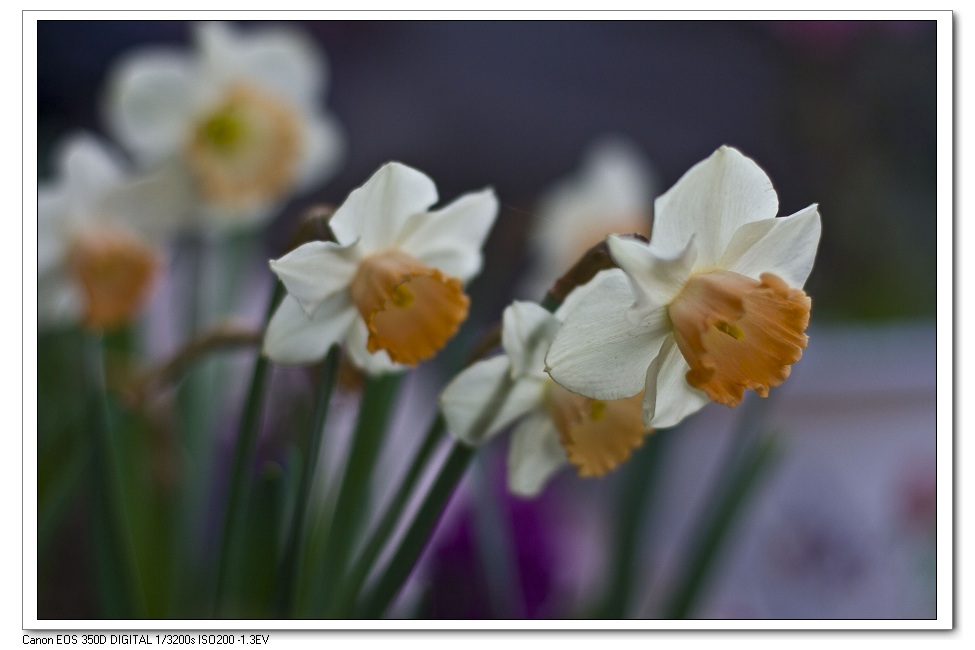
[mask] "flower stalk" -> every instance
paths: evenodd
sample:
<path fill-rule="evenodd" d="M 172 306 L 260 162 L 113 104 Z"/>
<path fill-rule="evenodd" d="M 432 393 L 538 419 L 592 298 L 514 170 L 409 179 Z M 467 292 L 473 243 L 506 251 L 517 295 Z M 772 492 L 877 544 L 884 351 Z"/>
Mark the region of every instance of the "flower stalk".
<path fill-rule="evenodd" d="M 85 342 L 89 392 L 88 428 L 92 453 L 90 467 L 96 554 L 105 614 L 112 618 L 140 618 L 144 616 L 144 601 L 140 586 L 131 540 L 123 506 L 119 499 L 119 470 L 111 436 L 108 397 L 106 391 L 104 369 L 104 343 L 100 337 L 89 336 Z"/>
<path fill-rule="evenodd" d="M 399 487 L 394 493 L 382 516 L 355 560 L 344 584 L 341 596 L 334 600 L 334 606 L 328 614 L 334 618 L 350 618 L 355 612 L 355 604 L 366 579 L 373 568 L 380 552 L 389 541 L 390 536 L 403 515 L 404 508 L 413 495 L 418 481 L 426 469 L 433 453 L 438 447 L 445 428 L 445 421 L 439 414 L 428 430 L 420 447 L 415 454 Z"/>
<path fill-rule="evenodd" d="M 231 474 L 217 568 L 216 583 L 215 608 L 219 608 L 222 596 L 228 587 L 230 565 L 233 559 L 237 534 L 238 522 L 242 520 L 247 502 L 248 470 L 251 466 L 262 419 L 268 380 L 269 362 L 263 355 L 259 355 L 255 361 L 239 429 Z M 284 290 L 280 283 L 275 283 L 268 307 L 268 318 L 283 296 Z"/>
<path fill-rule="evenodd" d="M 348 565 L 353 543 L 362 522 L 363 506 L 367 503 L 369 481 L 388 426 L 400 381 L 399 375 L 383 375 L 368 380 L 361 400 L 357 424 L 347 462 L 337 494 L 336 505 L 328 527 L 323 556 L 324 572 L 312 591 L 312 605 L 315 610 L 326 611 L 333 606 L 332 600 L 342 593 L 349 569 Z M 321 587 L 328 587 L 327 593 L 321 593 Z"/>
<path fill-rule="evenodd" d="M 713 497 L 705 506 L 693 531 L 680 577 L 662 616 L 668 619 L 681 619 L 692 618 L 734 524 L 738 521 L 751 494 L 770 469 L 779 451 L 774 435 L 763 434 L 762 416 L 769 403 L 752 399 L 742 412 L 737 429 L 728 447 L 724 461 L 710 493 Z"/>
<path fill-rule="evenodd" d="M 319 388 L 307 444 L 291 522 L 279 573 L 278 600 L 278 613 L 285 617 L 292 612 L 295 595 L 295 576 L 299 574 L 307 523 L 309 498 L 314 480 L 315 469 L 318 465 L 323 435 L 336 378 L 340 351 L 337 346 L 333 346 L 322 365 L 319 380 Z"/>

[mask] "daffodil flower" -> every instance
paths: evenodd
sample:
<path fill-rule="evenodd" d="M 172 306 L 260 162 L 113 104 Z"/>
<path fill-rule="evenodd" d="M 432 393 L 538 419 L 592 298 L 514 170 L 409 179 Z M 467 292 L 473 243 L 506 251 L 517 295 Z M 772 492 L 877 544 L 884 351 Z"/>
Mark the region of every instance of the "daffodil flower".
<path fill-rule="evenodd" d="M 470 445 L 479 445 L 517 420 L 522 420 L 513 431 L 508 460 L 508 483 L 512 492 L 525 496 L 537 494 L 551 475 L 567 463 L 574 465 L 580 476 L 600 476 L 618 466 L 641 444 L 646 434 L 641 418 L 641 396 L 611 401 L 593 399 L 568 391 L 545 374 L 544 358 L 565 314 L 590 298 L 605 276 L 615 276 L 621 281 L 614 284 L 614 299 L 625 300 L 630 292 L 619 270 L 603 271 L 595 280 L 571 293 L 560 309 L 553 314 L 534 303 L 516 301 L 504 311 L 502 325 L 502 355 L 475 363 L 452 380 L 441 395 L 441 407 L 450 431 L 461 441 Z"/>
<path fill-rule="evenodd" d="M 328 223 L 337 241 L 307 243 L 270 264 L 289 292 L 269 323 L 264 348 L 266 355 L 278 363 L 308 363 L 321 359 L 332 344 L 344 341 L 354 364 L 370 373 L 390 371 L 404 365 L 412 366 L 434 355 L 455 333 L 467 316 L 469 302 L 462 285 L 479 271 L 482 263 L 481 247 L 497 215 L 498 202 L 491 188 L 464 195 L 438 211 L 427 211 L 438 199 L 436 187 L 428 176 L 401 163 L 391 162 L 379 169 L 364 185 L 353 191 Z"/>
<path fill-rule="evenodd" d="M 201 23 L 195 26 L 195 52 L 159 47 L 127 55 L 110 73 L 106 105 L 108 122 L 118 140 L 143 164 L 163 167 L 195 200 L 205 225 L 220 229 L 251 225 L 271 215 L 273 209 L 296 192 L 329 177 L 335 170 L 344 150 L 343 137 L 334 119 L 319 106 L 328 74 L 324 55 L 298 33 L 278 28 L 239 32 L 223 23 Z"/>
<path fill-rule="evenodd" d="M 156 187 L 150 179 L 132 180 L 119 158 L 93 136 L 81 132 L 65 139 L 55 155 L 57 179 L 38 185 L 38 320 L 41 328 L 71 324 L 80 321 L 93 330 L 109 329 L 132 321 L 145 302 L 160 268 L 160 255 L 152 240 L 166 221 L 166 208 L 161 201 L 145 200 Z"/>
<path fill-rule="evenodd" d="M 613 233 L 650 233 L 650 210 L 656 190 L 654 173 L 644 156 L 633 143 L 618 137 L 604 137 L 593 144 L 586 152 L 579 170 L 558 182 L 544 194 L 538 204 L 538 212 L 530 238 L 532 265 L 522 288 L 524 295 L 539 296 L 587 250 Z"/>
<path fill-rule="evenodd" d="M 723 147 L 690 170 L 655 203 L 655 217 L 650 244 L 629 237 L 610 237 L 608 243 L 612 257 L 624 273 L 632 293 L 620 300 L 620 276 L 607 276 L 590 298 L 568 314 L 545 359 L 552 378 L 570 390 L 601 399 L 620 399 L 644 392 L 643 408 L 645 424 L 658 428 L 671 427 L 712 400 L 732 407 L 741 401 L 746 388 L 767 397 L 769 388 L 783 383 L 806 346 L 811 301 L 801 288 L 812 268 L 822 226 L 816 204 L 787 217 L 776 218 L 778 199 L 769 178 L 754 162 L 733 148 Z"/>

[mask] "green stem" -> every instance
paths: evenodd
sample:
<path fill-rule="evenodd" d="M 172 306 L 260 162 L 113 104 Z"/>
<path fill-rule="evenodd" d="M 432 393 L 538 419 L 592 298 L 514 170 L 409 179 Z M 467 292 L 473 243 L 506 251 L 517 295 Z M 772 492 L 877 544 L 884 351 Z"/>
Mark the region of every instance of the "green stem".
<path fill-rule="evenodd" d="M 389 420 L 401 377 L 396 374 L 387 374 L 368 379 L 365 387 L 359 409 L 357 425 L 353 435 L 348 459 L 338 491 L 334 510 L 327 533 L 323 556 L 325 572 L 319 584 L 329 592 L 324 593 L 319 589 L 313 589 L 313 605 L 317 615 L 332 608 L 334 599 L 341 591 L 348 568 L 348 559 L 354 537 L 359 527 L 371 475 Z"/>
<path fill-rule="evenodd" d="M 239 430 L 230 480 L 216 580 L 215 609 L 219 604 L 227 585 L 229 564 L 233 553 L 238 524 L 246 507 L 248 480 L 248 471 L 251 466 L 262 419 L 268 378 L 269 362 L 260 352 L 255 362 Z M 268 307 L 265 322 L 269 320 L 277 304 L 284 295 L 283 284 L 276 282 Z"/>
<path fill-rule="evenodd" d="M 412 495 L 417 482 L 422 475 L 433 452 L 437 447 L 445 429 L 445 420 L 439 414 L 430 427 L 422 444 L 416 453 L 399 488 L 395 491 L 389 504 L 361 552 L 355 560 L 352 569 L 343 585 L 341 595 L 335 602 L 335 606 L 329 613 L 330 617 L 339 618 L 349 618 L 354 612 L 354 605 L 364 583 L 375 564 L 380 552 L 384 548 L 401 517 L 404 508 Z"/>
<path fill-rule="evenodd" d="M 643 447 L 628 464 L 616 519 L 617 528 L 615 536 L 616 546 L 612 556 L 613 562 L 608 589 L 599 618 L 619 619 L 631 614 L 630 600 L 637 568 L 637 561 L 642 533 L 652 513 L 654 491 L 662 456 L 672 431 L 654 432 L 648 437 Z"/>
<path fill-rule="evenodd" d="M 366 596 L 360 610 L 363 618 L 379 618 L 393 601 L 408 578 L 435 529 L 441 515 L 473 456 L 474 449 L 455 442 L 449 454 L 411 524 L 373 590 Z"/>
<path fill-rule="evenodd" d="M 511 522 L 506 513 L 502 511 L 490 482 L 488 471 L 491 457 L 482 452 L 471 465 L 471 474 L 474 539 L 478 556 L 486 581 L 490 605 L 493 617 L 510 619 L 525 618 L 527 611 L 521 577 L 517 563 L 516 551 Z M 498 453 L 496 446 L 491 452 Z"/>
<path fill-rule="evenodd" d="M 713 492 L 715 499 L 696 528 L 695 544 L 691 546 L 691 553 L 687 559 L 682 577 L 666 611 L 664 617 L 670 619 L 680 619 L 689 618 L 710 575 L 716 560 L 738 515 L 752 490 L 774 457 L 775 449 L 774 440 L 767 436 L 738 450 L 732 449 L 721 480 L 717 484 Z"/>
<path fill-rule="evenodd" d="M 287 543 L 281 565 L 278 595 L 279 614 L 286 617 L 292 609 L 295 593 L 294 577 L 298 571 L 306 528 L 308 503 L 316 467 L 319 459 L 324 428 L 335 383 L 339 356 L 339 346 L 332 346 L 323 363 L 320 376 L 320 388 L 317 398 L 302 469 Z"/>
<path fill-rule="evenodd" d="M 104 374 L 103 356 L 104 350 L 102 341 L 90 338 L 86 348 L 89 395 L 89 431 L 92 451 L 91 472 L 95 545 L 98 558 L 99 583 L 104 601 L 106 618 L 143 618 L 144 605 L 124 511 L 119 500 L 119 469 L 113 446 Z"/>

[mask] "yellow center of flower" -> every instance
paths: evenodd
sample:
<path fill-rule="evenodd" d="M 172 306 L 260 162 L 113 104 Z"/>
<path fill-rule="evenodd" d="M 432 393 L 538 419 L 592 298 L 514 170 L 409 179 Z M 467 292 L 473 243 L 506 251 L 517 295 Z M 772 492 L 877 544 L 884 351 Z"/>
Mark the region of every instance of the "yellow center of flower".
<path fill-rule="evenodd" d="M 145 241 L 126 231 L 114 230 L 101 232 L 97 235 L 85 235 L 77 238 L 71 248 L 69 255 L 69 266 L 82 291 L 85 301 L 84 321 L 87 327 L 96 330 L 110 329 L 130 322 L 143 306 L 159 270 L 160 262 L 155 250 Z"/>
<path fill-rule="evenodd" d="M 302 149 L 301 126 L 298 116 L 292 107 L 278 98 L 254 86 L 239 84 L 231 87 L 216 106 L 201 117 L 186 147 L 187 159 L 204 197 L 211 202 L 231 208 L 237 208 L 283 197 L 296 183 Z"/>
<path fill-rule="evenodd" d="M 789 376 L 792 364 L 799 360 L 808 340 L 804 332 L 808 324 L 811 300 L 801 289 L 791 288 L 775 274 L 763 273 L 758 281 L 730 271 L 716 271 L 693 275 L 681 292 L 668 306 L 676 344 L 690 367 L 686 377 L 689 384 L 707 393 L 710 399 L 731 406 L 740 404 L 745 389 L 752 389 L 767 398 L 769 388 L 780 384 Z"/>
<path fill-rule="evenodd" d="M 560 439 L 569 460 L 577 469 L 580 476 L 585 477 L 601 476 L 610 471 L 626 460 L 636 448 L 640 446 L 647 432 L 642 423 L 642 393 L 626 399 L 606 401 L 592 399 L 572 392 L 553 382 L 548 392 L 548 407 L 553 421 L 560 434 Z"/>
<path fill-rule="evenodd" d="M 372 353 L 385 349 L 393 362 L 415 365 L 437 353 L 455 333 L 468 314 L 469 298 L 463 293 L 461 280 L 445 275 L 436 269 L 425 266 L 420 261 L 397 249 L 390 249 L 363 259 L 351 284 L 351 297 L 369 330 L 367 349 Z"/>

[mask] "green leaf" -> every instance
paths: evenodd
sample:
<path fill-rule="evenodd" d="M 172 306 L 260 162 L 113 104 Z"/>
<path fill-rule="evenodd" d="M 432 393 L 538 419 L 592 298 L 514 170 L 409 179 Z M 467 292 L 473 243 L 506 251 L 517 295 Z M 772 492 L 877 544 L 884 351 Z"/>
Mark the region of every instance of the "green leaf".
<path fill-rule="evenodd" d="M 753 442 L 743 441 L 738 449 L 733 449 L 725 471 L 713 490 L 714 498 L 696 527 L 688 556 L 676 588 L 663 617 L 671 619 L 682 619 L 691 617 L 703 591 L 707 586 L 717 561 L 738 516 L 742 513 L 750 495 L 768 469 L 776 454 L 775 442 L 770 435 Z"/>

